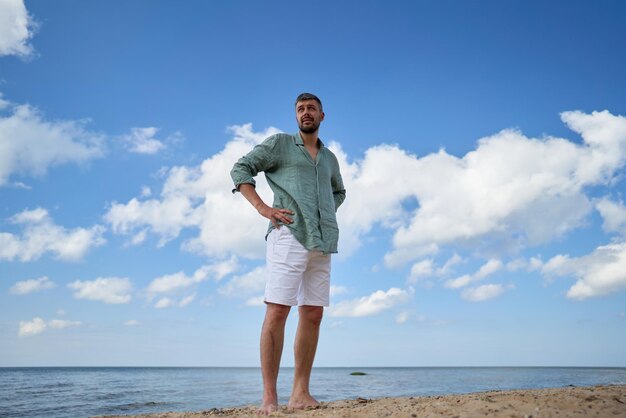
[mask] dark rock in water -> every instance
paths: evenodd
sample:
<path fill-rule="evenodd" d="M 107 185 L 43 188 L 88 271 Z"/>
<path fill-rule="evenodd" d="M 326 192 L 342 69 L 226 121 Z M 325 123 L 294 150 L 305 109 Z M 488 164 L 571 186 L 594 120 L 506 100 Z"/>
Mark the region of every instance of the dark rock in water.
<path fill-rule="evenodd" d="M 354 372 L 350 373 L 350 375 L 355 376 L 362 376 L 367 375 L 367 373 L 361 372 Z"/>

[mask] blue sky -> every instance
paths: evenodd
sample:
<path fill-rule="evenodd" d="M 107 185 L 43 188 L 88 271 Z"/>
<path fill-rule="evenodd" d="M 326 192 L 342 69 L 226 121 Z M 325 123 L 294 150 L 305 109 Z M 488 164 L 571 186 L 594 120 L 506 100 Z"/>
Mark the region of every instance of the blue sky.
<path fill-rule="evenodd" d="M 299 92 L 310 91 L 322 97 L 326 114 L 320 135 L 339 157 L 348 197 L 338 213 L 341 231 L 339 254 L 334 258 L 331 306 L 326 312 L 316 364 L 322 366 L 626 366 L 626 207 L 624 203 L 626 151 L 626 7 L 619 1 L 342 2 L 58 1 L 0 1 L 0 366 L 257 366 L 262 307 L 264 233 L 266 224 L 240 195 L 231 195 L 229 171 L 234 161 L 274 131 L 296 131 L 292 102 Z M 289 320 L 283 365 L 294 363 L 290 348 L 297 319 Z M 258 191 L 270 201 L 268 185 L 260 178 Z"/>

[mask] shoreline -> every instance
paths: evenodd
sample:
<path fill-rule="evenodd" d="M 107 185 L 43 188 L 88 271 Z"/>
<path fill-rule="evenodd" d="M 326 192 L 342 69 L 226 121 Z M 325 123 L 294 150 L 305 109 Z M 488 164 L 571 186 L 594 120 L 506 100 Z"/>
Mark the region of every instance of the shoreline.
<path fill-rule="evenodd" d="M 626 418 L 626 385 L 597 385 L 599 386 L 512 390 L 497 390 L 464 394 L 394 398 L 367 399 L 361 398 L 328 402 L 322 402 L 319 408 L 302 411 L 290 411 L 284 406 L 269 416 L 300 417 L 408 417 L 431 418 L 447 417 L 468 418 L 488 417 L 503 418 L 518 417 L 522 418 L 557 417 L 603 417 Z M 214 408 L 209 410 L 194 412 L 169 412 L 134 415 L 106 415 L 98 418 L 197 418 L 211 416 L 234 417 L 257 417 L 255 405 L 234 408 Z"/>

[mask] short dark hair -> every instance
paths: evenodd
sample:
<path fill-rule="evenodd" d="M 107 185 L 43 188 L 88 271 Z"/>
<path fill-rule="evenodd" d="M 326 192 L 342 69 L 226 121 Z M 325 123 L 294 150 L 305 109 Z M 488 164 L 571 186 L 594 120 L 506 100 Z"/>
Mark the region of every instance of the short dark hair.
<path fill-rule="evenodd" d="M 300 93 L 296 99 L 295 105 L 297 106 L 297 103 L 302 101 L 309 100 L 313 100 L 317 101 L 320 107 L 320 111 L 324 110 L 323 109 L 322 103 L 320 99 L 315 95 L 310 93 Z"/>

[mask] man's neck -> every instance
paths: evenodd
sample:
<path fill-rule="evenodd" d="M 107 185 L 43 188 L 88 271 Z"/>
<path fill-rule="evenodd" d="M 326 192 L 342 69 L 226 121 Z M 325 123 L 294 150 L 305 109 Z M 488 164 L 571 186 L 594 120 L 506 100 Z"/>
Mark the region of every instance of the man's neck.
<path fill-rule="evenodd" d="M 317 147 L 318 145 L 318 131 L 316 130 L 315 132 L 311 133 L 305 133 L 301 131 L 300 130 L 300 135 L 302 139 L 305 146 L 308 147 Z"/>

